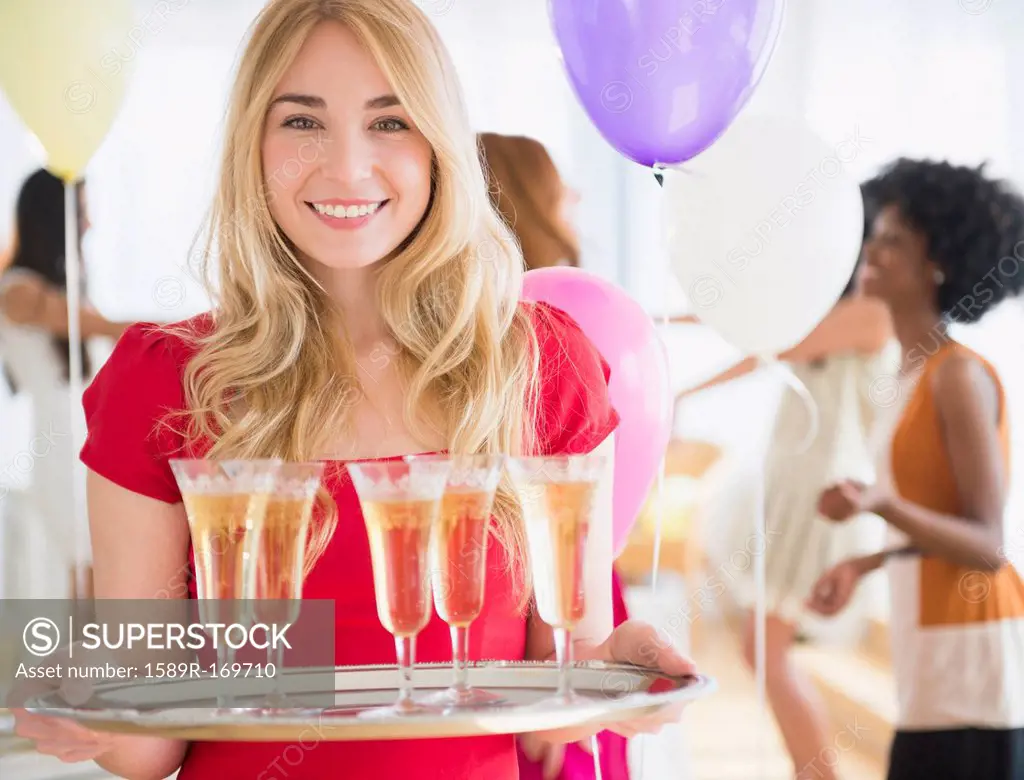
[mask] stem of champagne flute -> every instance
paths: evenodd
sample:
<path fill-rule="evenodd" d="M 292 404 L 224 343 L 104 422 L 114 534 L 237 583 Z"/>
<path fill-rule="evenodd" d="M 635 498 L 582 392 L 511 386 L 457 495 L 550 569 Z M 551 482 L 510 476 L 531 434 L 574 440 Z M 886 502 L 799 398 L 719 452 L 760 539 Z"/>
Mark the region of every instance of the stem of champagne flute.
<path fill-rule="evenodd" d="M 280 689 L 278 675 L 279 668 L 275 663 L 275 658 L 277 651 L 269 641 L 266 652 L 266 662 L 267 668 L 264 673 L 270 674 L 270 669 L 273 664 L 274 672 L 271 679 L 270 693 L 268 703 L 272 706 L 279 703 L 280 697 Z"/>
<path fill-rule="evenodd" d="M 230 670 L 234 661 L 234 649 L 225 641 L 217 646 L 217 668 L 216 666 L 217 685 L 228 685 L 228 681 L 232 680 L 233 676 Z M 233 693 L 225 690 L 218 697 L 218 706 L 224 708 L 231 708 L 234 703 L 234 698 Z"/>
<path fill-rule="evenodd" d="M 400 692 L 396 706 L 400 708 L 410 707 L 413 703 L 413 693 L 412 670 L 415 654 L 415 637 L 406 637 L 396 636 L 395 641 L 399 673 Z"/>
<path fill-rule="evenodd" d="M 569 630 L 564 628 L 553 628 L 556 650 L 556 656 L 559 668 L 557 696 L 563 698 L 570 698 L 572 694 L 570 672 L 573 663 L 572 644 Z"/>
<path fill-rule="evenodd" d="M 282 675 L 284 667 L 284 643 L 282 642 L 273 648 L 273 656 L 272 662 L 274 666 L 274 687 L 275 695 L 279 702 L 283 703 L 286 697 L 284 692 Z"/>
<path fill-rule="evenodd" d="M 453 689 L 461 693 L 469 690 L 467 669 L 468 649 L 469 626 L 451 626 L 450 630 L 453 652 L 453 668 L 454 678 Z"/>

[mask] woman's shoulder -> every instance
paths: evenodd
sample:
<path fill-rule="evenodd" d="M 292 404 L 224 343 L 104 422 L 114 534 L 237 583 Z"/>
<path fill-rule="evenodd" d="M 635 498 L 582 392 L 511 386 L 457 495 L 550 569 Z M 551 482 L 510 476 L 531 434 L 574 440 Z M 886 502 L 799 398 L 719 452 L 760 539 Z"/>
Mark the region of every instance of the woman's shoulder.
<path fill-rule="evenodd" d="M 596 347 L 576 320 L 564 310 L 544 302 L 523 302 L 521 306 L 528 316 L 536 335 L 542 367 L 559 373 L 567 358 L 581 364 L 577 367 L 584 369 L 598 369 L 607 382 L 608 365 Z"/>
<path fill-rule="evenodd" d="M 993 362 L 976 350 L 954 340 L 949 340 L 925 362 L 925 372 L 929 374 L 929 380 L 926 384 L 926 390 L 937 396 L 967 392 L 972 388 L 981 388 L 993 392 L 1000 400 L 1004 394 L 1003 382 L 998 369 Z"/>
<path fill-rule="evenodd" d="M 50 286 L 41 275 L 27 268 L 11 267 L 0 273 L 0 312 L 13 323 L 20 323 L 29 318 L 32 312 L 38 309 L 40 298 Z"/>
<path fill-rule="evenodd" d="M 210 333 L 213 325 L 212 317 L 208 312 L 184 320 L 165 324 L 146 321 L 137 322 L 126 328 L 116 344 L 107 363 L 119 365 L 153 368 L 163 364 L 181 369 L 196 352 L 198 340 Z"/>
<path fill-rule="evenodd" d="M 212 318 L 205 314 L 182 321 L 163 325 L 150 322 L 136 322 L 123 332 L 114 349 L 85 391 L 83 403 L 87 426 L 87 436 L 80 457 L 88 468 L 131 491 L 172 503 L 180 499 L 167 459 L 182 451 L 184 439 L 179 416 L 186 408 L 183 378 L 184 368 L 196 349 L 195 341 L 212 330 Z"/>
<path fill-rule="evenodd" d="M 522 303 L 522 310 L 528 317 L 537 340 L 539 365 L 538 370 L 539 402 L 537 432 L 542 454 L 573 454 L 589 452 L 606 438 L 618 425 L 619 417 L 612 405 L 610 394 L 611 370 L 609 364 L 575 319 L 561 309 L 546 303 Z"/>
<path fill-rule="evenodd" d="M 197 341 L 212 329 L 212 319 L 209 314 L 202 314 L 185 320 L 167 324 L 144 321 L 136 322 L 125 329 L 110 354 L 85 391 L 84 401 L 87 411 L 96 406 L 98 399 L 112 395 L 130 395 L 137 398 L 139 403 L 150 401 L 158 402 L 161 406 L 181 408 L 184 402 L 182 379 L 187 362 L 195 354 Z"/>

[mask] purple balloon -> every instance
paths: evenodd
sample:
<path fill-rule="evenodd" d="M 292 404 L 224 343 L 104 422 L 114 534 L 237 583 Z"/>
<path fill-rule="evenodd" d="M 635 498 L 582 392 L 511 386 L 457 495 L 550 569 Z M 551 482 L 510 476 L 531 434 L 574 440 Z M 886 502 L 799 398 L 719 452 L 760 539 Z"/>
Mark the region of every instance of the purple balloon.
<path fill-rule="evenodd" d="M 724 132 L 749 99 L 767 67 L 780 32 L 785 0 L 551 0 L 550 9 L 556 36 L 571 83 L 589 117 L 607 141 L 626 157 L 645 166 L 674 165 L 693 158 L 713 143 Z"/>

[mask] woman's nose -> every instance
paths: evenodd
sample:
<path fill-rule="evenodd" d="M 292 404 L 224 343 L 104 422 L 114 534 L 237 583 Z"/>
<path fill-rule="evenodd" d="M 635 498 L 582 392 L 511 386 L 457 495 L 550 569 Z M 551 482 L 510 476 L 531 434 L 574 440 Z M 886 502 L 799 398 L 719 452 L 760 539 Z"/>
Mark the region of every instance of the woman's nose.
<path fill-rule="evenodd" d="M 367 142 L 361 133 L 340 133 L 327 138 L 321 143 L 320 158 L 320 168 L 325 176 L 343 183 L 359 182 L 369 177 L 374 167 L 374 158 L 372 146 Z"/>

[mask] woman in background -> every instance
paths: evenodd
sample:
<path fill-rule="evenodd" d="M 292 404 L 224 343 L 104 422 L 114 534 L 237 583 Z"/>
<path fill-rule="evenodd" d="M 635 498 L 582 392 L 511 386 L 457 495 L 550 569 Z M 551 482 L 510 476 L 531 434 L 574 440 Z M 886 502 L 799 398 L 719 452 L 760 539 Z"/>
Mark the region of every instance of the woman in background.
<path fill-rule="evenodd" d="M 818 577 L 838 560 L 871 546 L 864 521 L 841 531 L 818 515 L 818 498 L 822 489 L 839 478 L 870 476 L 869 434 L 877 411 L 871 395 L 874 380 L 888 371 L 896 359 L 891 351 L 891 326 L 885 306 L 858 293 L 856 269 L 837 303 L 815 330 L 798 345 L 779 355 L 807 389 L 818 410 L 819 427 L 816 438 L 801 452 L 811 418 L 801 397 L 788 388 L 779 405 L 765 463 L 766 591 L 765 673 L 768 698 L 799 780 L 835 780 L 834 767 L 821 761 L 832 741 L 825 712 L 810 681 L 791 663 L 790 649 L 807 620 L 806 598 Z M 754 614 L 756 593 L 751 571 L 734 573 L 735 597 L 747 613 L 743 638 L 744 656 L 753 670 L 756 658 Z M 704 383 L 680 394 L 679 399 L 752 373 L 759 366 L 756 358 L 748 358 Z M 743 526 L 744 537 L 752 530 Z M 865 236 L 870 222 L 865 218 Z"/>
<path fill-rule="evenodd" d="M 522 249 L 526 270 L 556 266 L 578 267 L 580 254 L 578 237 L 573 224 L 572 209 L 579 200 L 578 195 L 564 183 L 549 153 L 540 142 L 526 137 L 484 133 L 479 136 L 482 159 L 492 203 L 508 225 Z M 567 746 L 540 742 L 527 737 L 519 742 L 521 780 L 535 779 L 584 780 L 595 776 L 589 740 Z M 598 737 L 602 776 L 608 780 L 625 780 L 628 776 L 628 744 L 625 738 L 611 732 L 602 732 Z M 613 568 L 613 593 L 614 622 L 617 626 L 628 618 L 621 581 Z"/>
<path fill-rule="evenodd" d="M 67 287 L 65 270 L 65 189 L 62 181 L 41 168 L 27 178 L 18 195 L 16 215 L 16 239 L 8 265 L 0 275 L 0 359 L 7 379 L 15 392 L 24 392 L 31 398 L 33 413 L 30 505 L 46 532 L 47 572 L 48 592 L 32 594 L 37 597 L 64 598 L 70 596 L 63 573 L 76 563 L 75 536 L 72 526 L 76 515 L 70 481 L 78 470 L 71 437 Z M 96 336 L 117 339 L 128 324 L 108 321 L 87 303 L 83 282 L 80 325 L 82 338 L 81 363 L 85 385 L 91 376 L 92 366 L 84 340 Z M 77 182 L 79 240 L 89 228 L 84 182 Z M 76 538 L 86 534 L 83 527 Z"/>
<path fill-rule="evenodd" d="M 520 245 L 527 270 L 555 266 L 580 267 L 579 239 L 573 222 L 573 210 L 579 201 L 579 195 L 563 181 L 550 155 L 544 145 L 532 138 L 483 132 L 479 137 L 483 158 L 488 174 L 491 200 L 494 206 L 512 230 Z"/>
<path fill-rule="evenodd" d="M 891 643 L 899 707 L 888 777 L 892 780 L 1024 780 L 1024 579 L 1004 555 L 1004 517 L 1010 473 L 1009 401 L 995 367 L 981 356 L 952 339 L 948 322 L 977 323 L 996 305 L 1024 288 L 1021 260 L 1024 249 L 1024 200 L 1002 183 L 985 178 L 983 170 L 936 162 L 901 159 L 884 170 L 871 186 L 877 214 L 865 251 L 862 291 L 888 306 L 902 353 L 902 364 L 887 375 L 889 408 L 880 430 L 875 485 L 845 479 L 822 493 L 821 514 L 839 523 L 865 511 L 877 514 L 889 525 L 888 550 L 844 561 L 823 576 L 810 597 L 811 608 L 830 616 L 845 608 L 862 576 L 885 565 L 889 575 Z"/>

